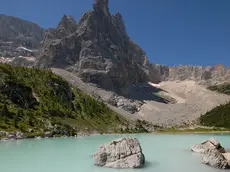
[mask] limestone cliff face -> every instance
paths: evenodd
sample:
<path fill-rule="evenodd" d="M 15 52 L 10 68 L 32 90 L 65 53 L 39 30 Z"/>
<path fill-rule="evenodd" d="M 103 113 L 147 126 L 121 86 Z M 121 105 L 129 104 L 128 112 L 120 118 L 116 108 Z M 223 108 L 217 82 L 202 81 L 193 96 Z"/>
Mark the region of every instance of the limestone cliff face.
<path fill-rule="evenodd" d="M 44 37 L 45 29 L 41 28 L 37 24 L 14 17 L 1 14 L 0 15 L 0 58 L 2 57 L 9 58 L 23 56 L 35 56 L 37 53 L 36 49 L 37 51 L 41 46 L 41 41 L 42 41 Z M 0 61 L 1 63 L 1 58 Z"/>
<path fill-rule="evenodd" d="M 203 84 L 208 85 L 212 85 L 217 83 L 226 82 L 230 82 L 230 68 L 228 67 L 224 67 L 223 65 L 209 66 L 188 66 L 184 65 L 176 66 L 168 66 L 158 65 L 152 64 L 152 69 L 155 70 L 161 81 L 168 80 L 194 80 Z"/>
<path fill-rule="evenodd" d="M 123 93 L 127 92 L 126 88 L 131 84 L 138 84 L 148 82 L 148 81 L 156 83 L 166 80 L 194 80 L 209 85 L 225 81 L 230 77 L 230 69 L 224 67 L 220 65 L 214 66 L 179 66 L 173 67 L 154 64 L 150 64 L 145 53 L 127 34 L 124 22 L 120 13 L 117 13 L 113 15 L 109 12 L 108 0 L 94 0 L 93 9 L 87 12 L 83 15 L 78 23 L 76 23 L 73 17 L 64 15 L 61 20 L 56 29 L 50 29 L 46 32 L 45 37 L 40 55 L 37 59 L 36 64 L 39 67 L 53 67 L 65 69 L 74 72 L 85 82 L 95 83 L 100 87 L 104 89 Z"/>
<path fill-rule="evenodd" d="M 46 36 L 41 54 L 36 63 L 37 66 L 42 67 L 57 67 L 73 71 L 85 81 L 94 83 L 105 89 L 120 91 L 128 85 L 150 81 L 155 82 L 159 82 L 158 78 L 154 76 L 150 70 L 150 66 L 145 53 L 138 45 L 131 40 L 126 31 L 122 17 L 120 13 L 113 15 L 110 14 L 108 6 L 108 0 L 94 0 L 93 9 L 85 13 L 80 20 L 78 24 L 73 24 L 73 18 L 63 17 L 57 28 L 50 31 Z"/>

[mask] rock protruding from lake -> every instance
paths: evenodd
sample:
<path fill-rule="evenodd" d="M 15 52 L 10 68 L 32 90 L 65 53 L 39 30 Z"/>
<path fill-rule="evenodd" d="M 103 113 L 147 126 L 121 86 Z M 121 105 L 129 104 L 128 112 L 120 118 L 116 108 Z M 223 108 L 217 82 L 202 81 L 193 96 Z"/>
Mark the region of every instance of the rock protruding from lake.
<path fill-rule="evenodd" d="M 226 153 L 225 149 L 223 148 L 219 142 L 215 139 L 210 139 L 200 144 L 196 144 L 191 147 L 191 150 L 194 152 L 201 153 L 202 155 L 202 163 L 203 163 L 210 166 L 221 169 L 230 169 L 230 162 L 229 153 Z"/>
<path fill-rule="evenodd" d="M 225 150 L 217 140 L 212 138 L 213 139 L 209 139 L 200 144 L 196 144 L 191 147 L 191 150 L 194 152 L 200 153 L 204 153 L 207 150 L 213 150 L 217 149 L 220 153 L 225 153 Z"/>
<path fill-rule="evenodd" d="M 223 169 L 229 169 L 230 167 L 230 163 L 228 159 L 226 159 L 226 157 L 220 152 L 216 149 L 209 149 L 207 150 L 203 153 L 202 160 L 203 163 L 211 166 L 216 168 Z"/>
<path fill-rule="evenodd" d="M 144 154 L 142 153 L 142 149 L 140 144 L 138 140 L 135 138 L 119 138 L 121 139 L 114 140 L 108 143 L 101 145 L 98 151 L 93 155 L 95 159 L 95 165 L 100 166 L 111 168 L 140 168 L 144 166 L 145 160 Z"/>

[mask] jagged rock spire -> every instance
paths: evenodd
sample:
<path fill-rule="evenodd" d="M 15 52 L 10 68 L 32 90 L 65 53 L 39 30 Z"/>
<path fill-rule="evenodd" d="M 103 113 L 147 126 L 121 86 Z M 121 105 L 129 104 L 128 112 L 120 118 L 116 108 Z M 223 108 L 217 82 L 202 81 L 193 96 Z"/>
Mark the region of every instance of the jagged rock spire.
<path fill-rule="evenodd" d="M 49 41 L 44 47 L 42 53 L 38 59 L 38 66 L 47 67 L 54 67 L 74 70 L 83 81 L 98 84 L 99 87 L 118 92 L 125 93 L 126 87 L 130 84 L 145 83 L 150 80 L 147 72 L 145 71 L 149 70 L 148 66 L 143 66 L 148 64 L 147 58 L 143 50 L 138 45 L 131 41 L 126 31 L 122 17 L 120 13 L 113 15 L 110 14 L 108 4 L 109 0 L 94 0 L 93 9 L 84 14 L 77 26 L 75 32 L 71 32 L 67 27 L 72 17 L 67 17 L 65 14 L 59 24 L 61 27 L 56 29 L 53 37 L 53 41 Z"/>
<path fill-rule="evenodd" d="M 65 25 L 68 20 L 67 16 L 68 15 L 64 14 L 59 23 L 58 26 L 59 27 L 65 26 Z"/>
<path fill-rule="evenodd" d="M 99 12 L 100 11 L 104 12 L 105 14 L 109 14 L 108 2 L 109 4 L 108 0 L 94 0 L 93 8 L 94 10 Z"/>
<path fill-rule="evenodd" d="M 58 25 L 58 28 L 63 28 L 68 30 L 72 32 L 75 30 L 76 30 L 77 25 L 75 20 L 74 19 L 72 15 L 67 16 L 65 13 Z"/>
<path fill-rule="evenodd" d="M 112 16 L 112 21 L 113 25 L 117 28 L 119 28 L 123 35 L 123 36 L 127 36 L 128 38 L 128 36 L 126 32 L 126 28 L 124 22 L 120 13 L 116 13 L 116 14 Z"/>

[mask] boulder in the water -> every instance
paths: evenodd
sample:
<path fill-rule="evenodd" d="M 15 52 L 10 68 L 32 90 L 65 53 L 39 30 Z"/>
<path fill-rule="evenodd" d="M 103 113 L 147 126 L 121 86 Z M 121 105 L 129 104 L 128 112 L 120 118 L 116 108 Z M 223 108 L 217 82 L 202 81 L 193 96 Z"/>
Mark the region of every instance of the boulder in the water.
<path fill-rule="evenodd" d="M 191 150 L 194 152 L 200 153 L 204 153 L 207 150 L 211 150 L 216 149 L 221 153 L 225 153 L 225 150 L 217 140 L 212 138 L 213 139 L 209 139 L 200 144 L 196 144 L 191 147 Z"/>
<path fill-rule="evenodd" d="M 121 139 L 114 140 L 101 146 L 100 147 L 98 151 L 93 155 L 95 160 L 95 165 L 100 166 L 111 168 L 142 168 L 145 162 L 145 158 L 140 145 L 139 141 L 135 138 L 119 138 Z"/>
<path fill-rule="evenodd" d="M 226 159 L 226 157 L 220 152 L 216 149 L 207 149 L 207 151 L 206 149 L 204 153 L 203 151 L 202 157 L 202 161 L 203 163 L 211 166 L 216 168 L 223 169 L 229 169 L 230 167 L 230 165 L 228 159 Z"/>

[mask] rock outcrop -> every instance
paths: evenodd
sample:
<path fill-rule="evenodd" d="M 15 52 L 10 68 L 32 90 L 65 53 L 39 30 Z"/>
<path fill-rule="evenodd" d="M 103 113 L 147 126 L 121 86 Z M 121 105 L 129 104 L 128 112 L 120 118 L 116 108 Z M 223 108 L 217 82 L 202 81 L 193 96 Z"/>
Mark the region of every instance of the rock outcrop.
<path fill-rule="evenodd" d="M 95 161 L 95 165 L 100 166 L 111 168 L 142 168 L 145 162 L 145 158 L 140 145 L 139 141 L 135 138 L 119 138 L 121 139 L 114 140 L 101 146 L 98 151 L 94 154 Z"/>
<path fill-rule="evenodd" d="M 186 65 L 174 66 L 167 66 L 152 64 L 152 70 L 154 70 L 159 77 L 161 81 L 174 80 L 193 80 L 206 85 L 213 85 L 217 83 L 228 82 L 230 82 L 230 68 L 228 67 L 224 67 L 223 65 L 209 66 L 191 66 Z"/>
<path fill-rule="evenodd" d="M 0 27 L 1 25 L 0 32 L 0 57 L 6 57 L 31 56 L 35 56 L 37 53 L 36 49 L 37 51 L 41 46 L 41 41 L 42 41 L 44 37 L 45 29 L 41 28 L 37 24 L 27 21 L 14 17 L 1 14 L 0 17 Z"/>
<path fill-rule="evenodd" d="M 230 167 L 230 163 L 228 159 L 226 159 L 224 155 L 216 149 L 208 149 L 203 153 L 202 157 L 202 161 L 203 163 L 211 166 L 216 168 L 223 169 L 229 169 Z"/>
<path fill-rule="evenodd" d="M 76 31 L 77 27 L 76 21 L 74 19 L 72 15 L 66 16 L 68 15 L 64 15 L 60 21 L 56 29 L 51 28 L 47 29 L 44 35 L 43 44 L 43 49 L 46 49 L 46 46 L 50 44 L 55 44 L 55 42 L 59 42 L 60 40 L 61 39 L 65 37 L 70 35 Z M 44 51 L 43 53 L 45 53 Z"/>
<path fill-rule="evenodd" d="M 10 132 L 0 131 L 0 136 L 2 139 L 3 140 L 7 140 L 11 139 L 12 140 L 16 140 L 17 139 L 18 140 L 27 138 L 26 137 L 24 134 L 24 133 L 18 131 L 16 132 Z"/>
<path fill-rule="evenodd" d="M 68 17 L 64 16 L 61 21 L 57 29 L 52 30 L 51 32 L 47 34 L 41 54 L 36 63 L 37 66 L 42 67 L 55 67 L 65 69 L 72 71 L 82 78 L 86 82 L 96 83 L 99 87 L 109 90 L 119 92 L 124 94 L 127 93 L 125 89 L 129 84 L 133 84 L 146 82 L 150 80 L 153 82 L 159 82 L 158 78 L 153 75 L 149 75 L 152 73 L 145 53 L 138 45 L 131 40 L 126 31 L 122 17 L 120 13 L 114 15 L 110 14 L 108 6 L 108 0 L 95 0 L 93 6 L 93 10 L 87 12 L 83 15 L 78 24 L 75 25 L 72 18 L 68 20 Z M 60 26 L 65 29 L 63 34 L 53 34 L 55 33 L 59 33 Z"/>
<path fill-rule="evenodd" d="M 199 153 L 201 153 L 202 157 L 202 163 L 206 164 L 213 167 L 221 169 L 229 169 L 230 167 L 230 160 L 228 154 L 218 141 L 214 139 L 210 139 L 200 144 L 193 145 L 191 148 L 192 151 Z"/>
<path fill-rule="evenodd" d="M 217 150 L 221 153 L 225 153 L 225 150 L 217 140 L 213 139 L 209 139 L 200 144 L 196 144 L 191 147 L 191 149 L 193 152 L 202 153 L 206 152 L 208 150 Z"/>

